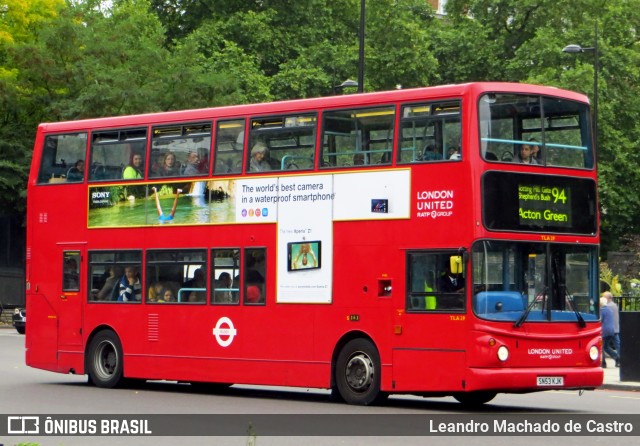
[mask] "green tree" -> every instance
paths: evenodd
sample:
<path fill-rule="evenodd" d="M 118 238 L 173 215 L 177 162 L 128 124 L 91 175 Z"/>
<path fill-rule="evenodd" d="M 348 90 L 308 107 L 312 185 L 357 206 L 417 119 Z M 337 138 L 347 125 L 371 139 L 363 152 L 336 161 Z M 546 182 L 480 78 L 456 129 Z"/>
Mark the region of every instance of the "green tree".
<path fill-rule="evenodd" d="M 584 93 L 593 99 L 594 60 L 593 53 L 577 54 L 565 54 L 560 51 L 568 44 L 576 43 L 586 47 L 594 47 L 594 24 L 599 23 L 599 112 L 598 127 L 599 195 L 601 214 L 603 251 L 617 248 L 622 236 L 640 233 L 640 196 L 631 192 L 640 179 L 640 153 L 638 146 L 640 127 L 640 39 L 636 27 L 640 20 L 640 9 L 637 1 L 615 0 L 606 2 L 602 0 L 577 0 L 573 2 L 559 2 L 544 0 L 449 0 L 447 4 L 450 23 L 463 38 L 448 45 L 444 38 L 438 53 L 448 54 L 449 58 L 437 57 L 442 64 L 445 58 L 449 67 L 459 67 L 461 77 L 447 78 L 449 82 L 486 79 L 552 85 Z M 475 51 L 456 51 L 451 48 L 467 40 L 466 35 L 477 36 Z M 463 70 L 474 70 L 471 79 L 465 78 Z M 477 54 L 482 54 L 485 61 L 484 68 L 478 61 Z M 474 32 L 468 32 L 473 27 L 478 29 Z M 483 46 L 491 51 L 482 51 Z"/>

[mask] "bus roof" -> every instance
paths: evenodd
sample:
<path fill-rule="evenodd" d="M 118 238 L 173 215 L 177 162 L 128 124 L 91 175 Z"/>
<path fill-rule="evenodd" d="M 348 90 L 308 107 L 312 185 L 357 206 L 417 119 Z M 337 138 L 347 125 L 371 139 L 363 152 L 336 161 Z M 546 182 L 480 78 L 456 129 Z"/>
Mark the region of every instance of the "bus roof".
<path fill-rule="evenodd" d="M 408 101 L 454 97 L 459 97 L 469 93 L 480 94 L 484 92 L 509 93 L 528 93 L 562 97 L 566 99 L 582 102 L 589 102 L 586 95 L 557 88 L 528 84 L 495 82 L 478 82 L 474 83 L 459 84 L 365 93 L 261 103 L 153 113 L 50 123 L 39 124 L 39 132 L 65 132 L 99 128 L 116 128 L 126 126 L 157 124 L 165 122 L 208 120 L 212 118 L 225 119 L 250 115 L 313 111 L 320 108 L 358 107 L 381 104 L 387 102 Z"/>

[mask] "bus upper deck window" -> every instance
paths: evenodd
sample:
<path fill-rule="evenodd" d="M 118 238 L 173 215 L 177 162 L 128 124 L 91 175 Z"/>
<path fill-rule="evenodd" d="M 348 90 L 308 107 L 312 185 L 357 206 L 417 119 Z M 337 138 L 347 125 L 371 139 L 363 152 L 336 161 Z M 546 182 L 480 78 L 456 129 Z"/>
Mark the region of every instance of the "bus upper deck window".
<path fill-rule="evenodd" d="M 46 137 L 44 143 L 38 179 L 38 184 L 43 184 L 73 182 L 81 182 L 84 178 L 84 161 L 86 156 L 87 140 L 87 133 L 78 133 L 76 134 L 69 134 L 51 135 Z M 79 166 L 82 166 L 82 171 L 78 170 Z"/>
<path fill-rule="evenodd" d="M 461 105 L 460 101 L 448 101 L 444 102 L 403 105 L 400 123 L 400 132 L 398 140 L 398 152 L 397 159 L 398 163 L 434 162 L 443 161 L 457 161 L 462 159 L 462 148 Z"/>

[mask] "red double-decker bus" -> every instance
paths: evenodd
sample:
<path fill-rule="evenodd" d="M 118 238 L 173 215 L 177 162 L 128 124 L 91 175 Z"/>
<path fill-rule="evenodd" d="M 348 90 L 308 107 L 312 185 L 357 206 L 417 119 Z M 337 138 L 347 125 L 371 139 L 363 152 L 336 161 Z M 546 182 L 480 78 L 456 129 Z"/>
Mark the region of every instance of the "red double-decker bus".
<path fill-rule="evenodd" d="M 593 389 L 602 384 L 600 323 L 598 309 L 598 223 L 595 156 L 586 96 L 550 87 L 502 83 L 469 84 L 47 124 L 38 128 L 28 188 L 27 313 L 26 364 L 61 373 L 88 374 L 92 384 L 112 388 L 131 378 L 228 385 L 241 384 L 330 388 L 350 404 L 370 404 L 391 393 L 454 397 L 464 403 L 485 403 L 499 393 L 522 393 L 553 389 Z"/>

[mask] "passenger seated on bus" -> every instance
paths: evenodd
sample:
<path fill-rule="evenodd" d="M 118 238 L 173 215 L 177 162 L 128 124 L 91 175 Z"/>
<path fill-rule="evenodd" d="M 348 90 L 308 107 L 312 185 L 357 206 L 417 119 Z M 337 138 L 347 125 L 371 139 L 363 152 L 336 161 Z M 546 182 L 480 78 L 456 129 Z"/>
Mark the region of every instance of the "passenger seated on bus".
<path fill-rule="evenodd" d="M 269 153 L 267 146 L 262 142 L 257 142 L 253 147 L 251 151 L 251 157 L 249 167 L 249 172 L 256 172 L 271 171 L 271 166 L 267 160 Z"/>
<path fill-rule="evenodd" d="M 498 157 L 492 152 L 486 152 L 485 155 L 485 159 L 489 161 L 498 161 Z"/>
<path fill-rule="evenodd" d="M 206 288 L 206 279 L 205 270 L 202 268 L 196 268 L 193 273 L 193 277 L 185 282 L 184 281 L 183 288 Z"/>
<path fill-rule="evenodd" d="M 130 164 L 123 169 L 122 179 L 141 179 L 144 177 L 143 172 L 143 159 L 142 155 L 137 153 L 133 153 L 131 157 Z"/>
<path fill-rule="evenodd" d="M 232 286 L 232 280 L 231 275 L 227 272 L 221 272 L 215 284 L 214 291 L 214 303 L 234 303 L 234 297 L 230 289 Z"/>
<path fill-rule="evenodd" d="M 379 161 L 379 164 L 390 164 L 391 162 L 391 151 L 389 150 L 385 150 L 382 154 Z"/>
<path fill-rule="evenodd" d="M 264 303 L 263 295 L 259 286 L 255 285 L 247 286 L 245 299 L 245 303 L 254 304 Z"/>
<path fill-rule="evenodd" d="M 436 152 L 436 148 L 434 144 L 430 144 L 425 147 L 425 148 L 423 152 L 422 160 L 424 161 L 441 160 L 442 158 L 440 154 Z"/>
<path fill-rule="evenodd" d="M 186 167 L 183 174 L 186 176 L 195 176 L 203 174 L 200 168 L 200 157 L 196 151 L 190 151 L 187 156 Z"/>
<path fill-rule="evenodd" d="M 451 147 L 448 151 L 448 159 L 451 160 L 460 160 L 461 158 L 461 151 L 459 146 Z"/>
<path fill-rule="evenodd" d="M 513 161 L 519 163 L 537 165 L 538 163 L 536 159 L 532 155 L 533 152 L 532 145 L 526 143 L 521 145 L 518 153 L 514 156 Z"/>
<path fill-rule="evenodd" d="M 162 161 L 156 173 L 157 176 L 162 176 L 169 177 L 176 176 L 180 174 L 180 163 L 176 161 L 176 156 L 171 152 L 166 152 L 162 157 Z"/>
<path fill-rule="evenodd" d="M 206 301 L 206 276 L 204 268 L 197 268 L 194 272 L 193 278 L 188 280 L 183 284 L 183 288 L 187 288 L 192 290 L 189 290 L 188 299 L 189 302 L 202 302 Z M 201 289 L 204 291 L 197 291 L 192 289 Z"/>
<path fill-rule="evenodd" d="M 176 302 L 176 300 L 173 291 L 169 288 L 164 288 L 160 297 L 157 301 L 157 302 L 161 303 Z"/>
<path fill-rule="evenodd" d="M 531 137 L 528 141 L 531 142 L 532 153 L 531 154 L 532 159 L 536 161 L 538 163 L 536 164 L 541 164 L 542 158 L 541 148 L 539 143 L 536 138 Z"/>
<path fill-rule="evenodd" d="M 110 300 L 114 293 L 114 290 L 117 290 L 118 286 L 118 280 L 122 273 L 121 269 L 116 266 L 110 266 L 108 273 L 109 274 L 104 283 L 101 289 L 97 292 L 96 299 L 102 301 L 106 300 Z"/>
<path fill-rule="evenodd" d="M 357 153 L 353 155 L 353 164 L 354 166 L 359 165 L 364 165 L 365 163 L 365 155 L 362 153 Z"/>
<path fill-rule="evenodd" d="M 148 301 L 151 302 L 156 302 L 162 297 L 163 289 L 164 291 L 164 286 L 161 282 L 157 282 L 155 283 L 150 285 L 148 289 Z"/>
<path fill-rule="evenodd" d="M 85 164 L 84 160 L 80 159 L 81 160 L 77 160 L 73 167 L 70 168 L 67 173 L 67 182 L 79 182 L 83 181 L 84 177 L 84 170 Z"/>
<path fill-rule="evenodd" d="M 125 272 L 119 281 L 119 294 L 116 301 L 123 302 L 141 301 L 141 291 L 142 289 L 137 268 L 134 266 L 125 267 Z"/>

